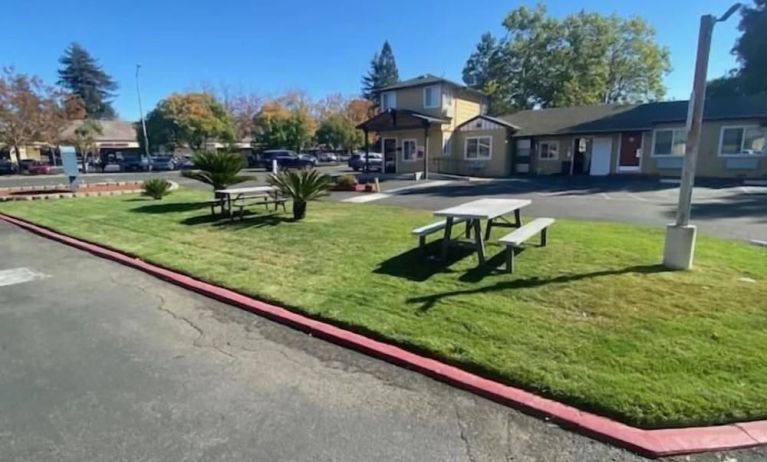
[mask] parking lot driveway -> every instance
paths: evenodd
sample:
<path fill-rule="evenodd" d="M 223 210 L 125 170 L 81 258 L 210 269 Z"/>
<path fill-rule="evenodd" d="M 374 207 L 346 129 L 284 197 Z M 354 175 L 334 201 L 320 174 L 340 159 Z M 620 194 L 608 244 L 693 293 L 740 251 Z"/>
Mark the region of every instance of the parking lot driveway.
<path fill-rule="evenodd" d="M 507 197 L 532 199 L 532 205 L 523 211 L 523 215 L 620 222 L 660 227 L 674 221 L 678 196 L 678 185 L 661 183 L 657 179 L 589 178 L 552 177 L 508 180 L 472 181 L 455 180 L 436 186 L 401 191 L 380 199 L 380 203 L 435 210 L 483 197 Z M 692 220 L 704 234 L 744 240 L 767 240 L 767 187 L 738 185 L 725 182 L 702 181 L 695 187 Z"/>

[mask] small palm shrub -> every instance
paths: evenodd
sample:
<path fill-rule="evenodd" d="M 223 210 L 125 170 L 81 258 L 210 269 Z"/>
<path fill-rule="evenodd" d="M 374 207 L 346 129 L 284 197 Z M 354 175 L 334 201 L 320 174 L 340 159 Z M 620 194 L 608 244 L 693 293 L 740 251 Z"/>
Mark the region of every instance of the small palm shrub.
<path fill-rule="evenodd" d="M 253 179 L 251 176 L 240 175 L 241 170 L 246 166 L 244 158 L 239 153 L 227 152 L 204 151 L 195 154 L 193 158 L 194 169 L 182 172 L 183 176 L 211 185 L 214 191 Z"/>
<path fill-rule="evenodd" d="M 343 175 L 338 178 L 336 184 L 339 188 L 348 189 L 352 189 L 356 187 L 357 182 L 356 178 L 352 175 Z"/>
<path fill-rule="evenodd" d="M 327 175 L 321 174 L 315 169 L 298 171 L 290 170 L 270 175 L 268 179 L 268 183 L 276 188 L 284 195 L 291 197 L 293 201 L 293 215 L 295 220 L 301 220 L 306 216 L 307 204 L 308 202 L 329 194 L 328 192 L 332 185 L 331 179 Z"/>
<path fill-rule="evenodd" d="M 150 178 L 145 180 L 143 184 L 143 195 L 151 197 L 156 200 L 159 200 L 170 193 L 171 183 L 165 179 L 161 178 Z"/>

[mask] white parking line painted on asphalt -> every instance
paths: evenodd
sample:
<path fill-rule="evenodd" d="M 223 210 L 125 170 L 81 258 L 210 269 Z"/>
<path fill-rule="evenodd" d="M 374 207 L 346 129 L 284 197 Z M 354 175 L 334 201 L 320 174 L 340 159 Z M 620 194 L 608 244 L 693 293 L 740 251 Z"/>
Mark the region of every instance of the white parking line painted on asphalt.
<path fill-rule="evenodd" d="M 44 279 L 49 277 L 49 275 L 24 267 L 10 269 L 0 270 L 0 287 L 13 285 Z"/>
<path fill-rule="evenodd" d="M 429 187 L 441 186 L 452 183 L 452 181 L 447 181 L 441 180 L 439 181 L 434 181 L 396 188 L 380 193 L 367 194 L 359 196 L 355 196 L 347 199 L 342 200 L 342 202 L 353 203 L 366 203 L 387 198 L 400 192 L 416 189 L 428 188 Z"/>
<path fill-rule="evenodd" d="M 612 199 L 610 197 L 610 196 L 605 193 L 600 193 L 600 196 L 605 199 L 608 200 Z"/>

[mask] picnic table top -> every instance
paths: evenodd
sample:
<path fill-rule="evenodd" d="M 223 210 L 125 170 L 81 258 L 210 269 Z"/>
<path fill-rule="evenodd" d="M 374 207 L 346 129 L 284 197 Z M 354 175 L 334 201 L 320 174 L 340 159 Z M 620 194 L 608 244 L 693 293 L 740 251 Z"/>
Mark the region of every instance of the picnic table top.
<path fill-rule="evenodd" d="M 455 206 L 433 212 L 435 216 L 460 218 L 479 219 L 493 219 L 507 214 L 531 204 L 531 200 L 525 199 L 485 198 L 476 200 Z"/>
<path fill-rule="evenodd" d="M 248 187 L 230 188 L 215 190 L 215 193 L 227 194 L 228 195 L 238 194 L 257 193 L 266 193 L 274 191 L 276 189 L 272 186 L 258 186 L 256 187 Z"/>

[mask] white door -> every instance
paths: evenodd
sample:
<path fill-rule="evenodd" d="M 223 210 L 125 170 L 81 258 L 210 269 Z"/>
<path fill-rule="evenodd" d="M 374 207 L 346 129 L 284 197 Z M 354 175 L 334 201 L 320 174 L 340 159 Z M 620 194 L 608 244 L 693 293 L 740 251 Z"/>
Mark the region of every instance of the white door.
<path fill-rule="evenodd" d="M 610 169 L 612 146 L 612 138 L 602 137 L 604 138 L 593 138 L 591 157 L 590 175 L 595 176 L 601 176 L 610 174 Z"/>

